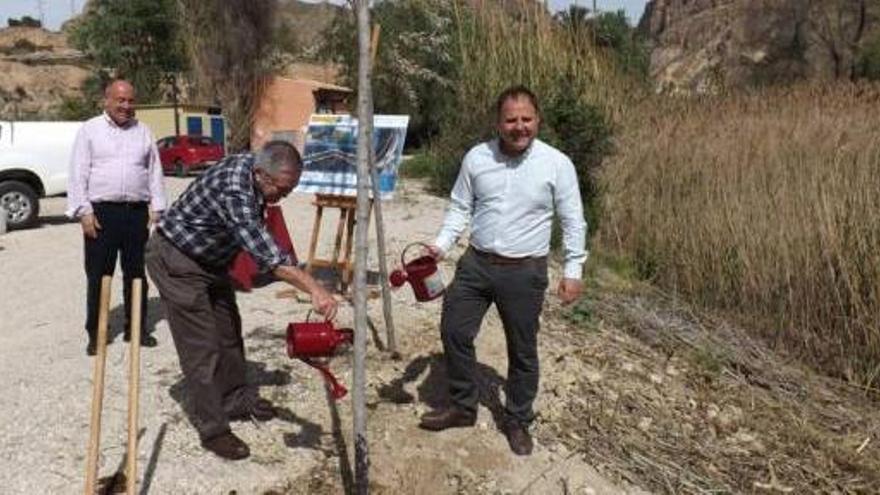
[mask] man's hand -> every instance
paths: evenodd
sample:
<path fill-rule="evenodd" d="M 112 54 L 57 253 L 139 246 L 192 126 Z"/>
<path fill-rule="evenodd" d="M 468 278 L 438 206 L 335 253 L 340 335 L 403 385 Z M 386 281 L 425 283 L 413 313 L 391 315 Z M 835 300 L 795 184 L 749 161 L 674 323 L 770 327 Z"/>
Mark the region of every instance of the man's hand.
<path fill-rule="evenodd" d="M 161 213 L 156 211 L 150 210 L 149 212 L 149 216 L 147 226 L 147 230 L 151 229 L 154 224 L 159 220 Z"/>
<path fill-rule="evenodd" d="M 333 319 L 336 315 L 338 304 L 335 298 L 328 292 L 319 286 L 318 286 L 311 294 L 312 304 L 314 310 L 323 315 L 327 320 Z"/>
<path fill-rule="evenodd" d="M 308 273 L 294 266 L 286 265 L 278 265 L 273 272 L 276 277 L 289 283 L 299 289 L 310 294 L 313 309 L 329 320 L 335 317 L 337 310 L 338 304 L 335 298 L 325 289 Z"/>
<path fill-rule="evenodd" d="M 80 219 L 82 229 L 85 236 L 92 239 L 96 239 L 98 235 L 98 231 L 102 228 L 95 215 L 92 213 L 83 215 Z"/>
<path fill-rule="evenodd" d="M 445 256 L 444 251 L 439 247 L 435 245 L 430 245 L 425 248 L 423 248 L 422 253 L 423 256 L 430 256 L 434 258 L 438 261 L 442 260 Z"/>
<path fill-rule="evenodd" d="M 558 295 L 564 305 L 567 305 L 577 300 L 581 296 L 583 288 L 583 284 L 582 280 L 578 279 L 565 278 L 560 281 L 558 288 Z"/>

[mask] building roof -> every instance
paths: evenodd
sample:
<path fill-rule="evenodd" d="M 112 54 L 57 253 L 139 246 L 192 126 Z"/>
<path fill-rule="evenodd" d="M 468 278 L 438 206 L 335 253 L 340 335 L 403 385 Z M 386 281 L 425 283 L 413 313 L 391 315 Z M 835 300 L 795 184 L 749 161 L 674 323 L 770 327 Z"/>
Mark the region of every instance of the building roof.
<path fill-rule="evenodd" d="M 221 108 L 215 105 L 183 103 L 178 103 L 177 108 L 183 111 L 203 111 L 209 113 L 216 112 L 220 112 Z M 174 109 L 174 103 L 152 103 L 150 104 L 135 104 L 135 109 Z"/>
<path fill-rule="evenodd" d="M 348 93 L 353 93 L 352 89 L 346 87 L 324 82 L 308 79 L 281 77 L 276 77 L 276 79 L 284 82 L 305 84 L 312 87 L 315 90 L 321 90 L 334 91 Z"/>

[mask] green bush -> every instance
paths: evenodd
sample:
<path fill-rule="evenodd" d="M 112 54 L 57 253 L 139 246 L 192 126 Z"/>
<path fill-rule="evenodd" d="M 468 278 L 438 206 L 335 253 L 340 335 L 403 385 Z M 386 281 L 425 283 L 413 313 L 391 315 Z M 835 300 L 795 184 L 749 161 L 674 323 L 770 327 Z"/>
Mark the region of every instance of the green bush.
<path fill-rule="evenodd" d="M 859 77 L 874 81 L 880 80 L 880 37 L 879 37 L 864 47 L 859 56 L 857 64 L 857 73 Z"/>
<path fill-rule="evenodd" d="M 56 110 L 57 117 L 61 120 L 72 121 L 83 121 L 88 119 L 97 114 L 98 110 L 93 102 L 89 101 L 86 97 L 79 96 L 73 97 L 64 97 Z"/>
<path fill-rule="evenodd" d="M 585 213 L 591 230 L 596 230 L 599 220 L 599 191 L 597 173 L 604 159 L 612 150 L 610 123 L 599 107 L 584 102 L 569 90 L 570 84 L 567 78 L 559 78 L 550 97 L 545 103 L 543 112 L 544 130 L 543 136 L 545 140 L 565 153 L 572 159 L 578 174 L 580 190 L 585 207 Z"/>
<path fill-rule="evenodd" d="M 402 177 L 417 178 L 430 178 L 437 166 L 436 158 L 425 149 L 410 157 L 405 157 L 400 167 L 400 174 Z"/>

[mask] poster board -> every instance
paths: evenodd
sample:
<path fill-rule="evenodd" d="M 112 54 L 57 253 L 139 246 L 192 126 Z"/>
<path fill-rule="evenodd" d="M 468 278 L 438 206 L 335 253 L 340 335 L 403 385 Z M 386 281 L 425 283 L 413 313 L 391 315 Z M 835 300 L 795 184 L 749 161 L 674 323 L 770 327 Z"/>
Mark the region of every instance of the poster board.
<path fill-rule="evenodd" d="M 303 157 L 304 166 L 299 185 L 295 192 L 324 194 L 340 196 L 357 196 L 357 119 L 349 115 L 316 114 L 311 116 L 306 136 Z M 376 158 L 375 164 L 378 170 L 380 198 L 384 200 L 393 198 L 404 146 L 409 116 L 403 115 L 374 115 L 373 142 Z"/>

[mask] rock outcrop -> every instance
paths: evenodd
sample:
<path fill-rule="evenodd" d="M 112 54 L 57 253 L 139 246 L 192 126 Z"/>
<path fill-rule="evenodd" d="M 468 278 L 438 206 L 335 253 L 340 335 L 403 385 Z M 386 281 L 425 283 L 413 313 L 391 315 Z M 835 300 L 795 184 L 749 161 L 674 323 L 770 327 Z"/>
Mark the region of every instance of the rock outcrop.
<path fill-rule="evenodd" d="M 712 92 L 724 87 L 734 87 L 808 79 L 852 78 L 856 75 L 859 55 L 869 44 L 880 40 L 880 0 L 650 0 L 638 27 L 652 43 L 651 70 L 660 91 Z"/>
<path fill-rule="evenodd" d="M 0 119 L 41 119 L 54 118 L 64 98 L 78 96 L 82 85 L 89 74 L 82 53 L 68 46 L 66 34 L 62 32 L 51 32 L 41 28 L 19 27 L 0 29 Z"/>

